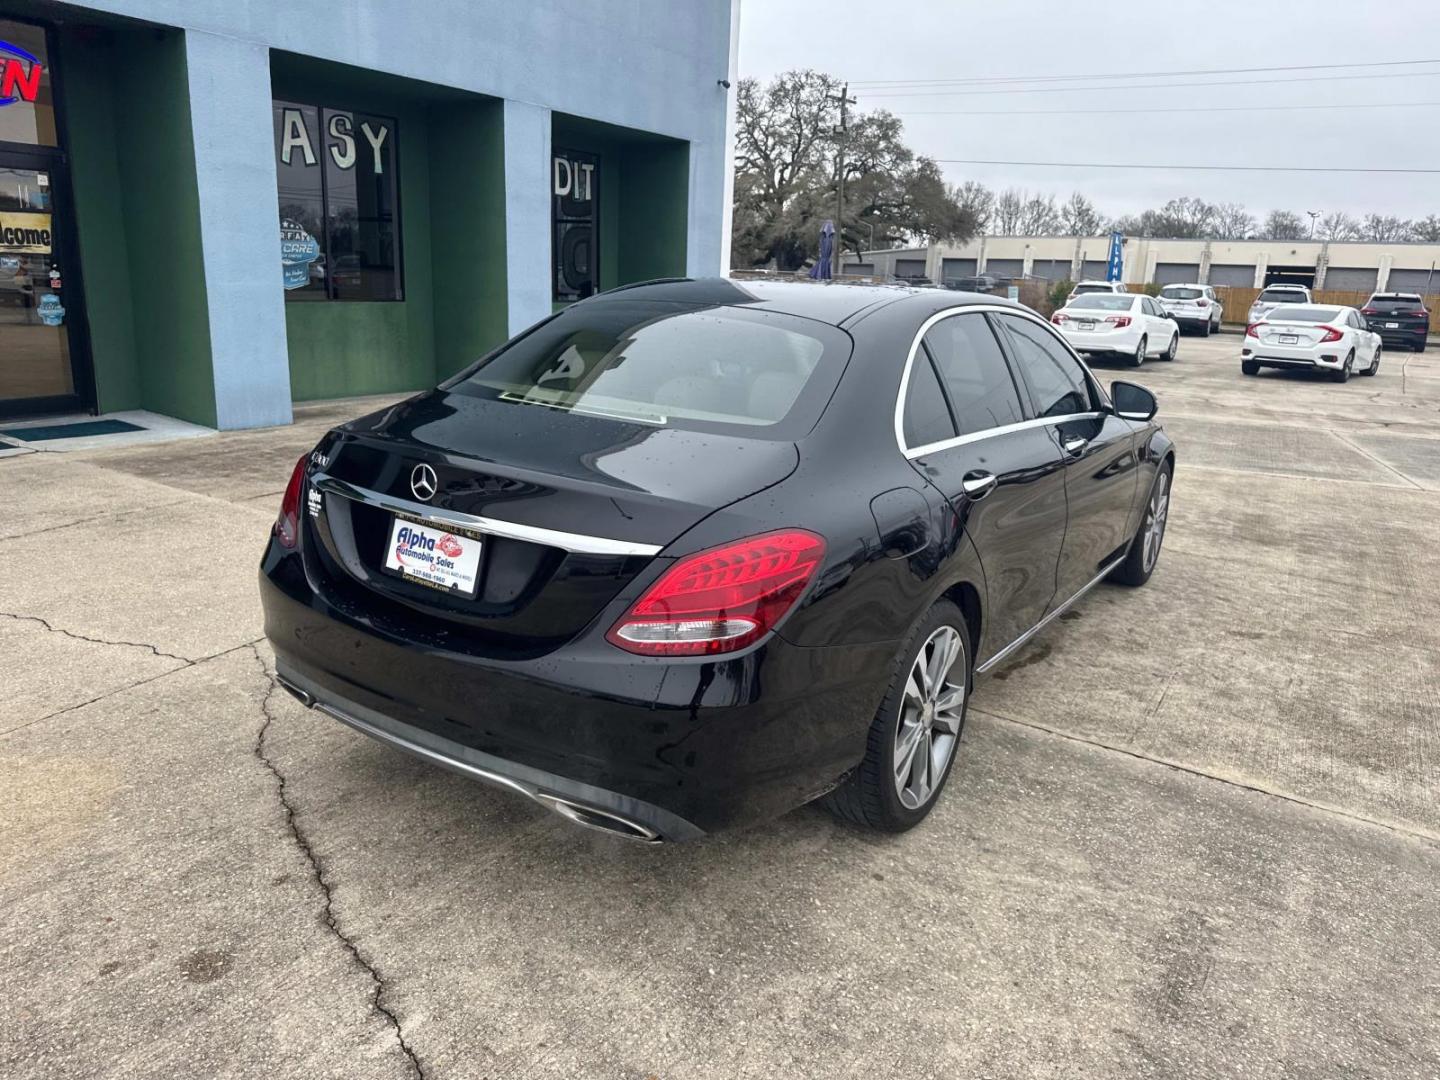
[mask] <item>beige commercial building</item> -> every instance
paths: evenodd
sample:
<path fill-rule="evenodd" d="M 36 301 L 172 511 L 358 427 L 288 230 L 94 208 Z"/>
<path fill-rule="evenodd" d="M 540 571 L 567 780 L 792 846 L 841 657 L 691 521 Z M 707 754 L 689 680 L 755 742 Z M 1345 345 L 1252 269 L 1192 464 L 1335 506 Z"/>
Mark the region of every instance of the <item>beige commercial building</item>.
<path fill-rule="evenodd" d="M 1330 290 L 1373 291 L 1406 291 L 1432 295 L 1440 290 L 1440 243 L 1381 244 L 1353 242 L 1248 240 L 1168 240 L 1127 237 L 1124 244 L 1123 280 L 1130 284 L 1195 282 L 1256 289 L 1275 282 L 1292 282 Z M 958 246 L 939 244 L 921 248 L 878 250 L 847 256 L 845 270 L 904 278 L 925 277 L 937 283 L 985 273 L 1001 279 L 1028 277 L 1057 280 L 1104 277 L 1110 237 L 1042 237 L 986 236 Z"/>

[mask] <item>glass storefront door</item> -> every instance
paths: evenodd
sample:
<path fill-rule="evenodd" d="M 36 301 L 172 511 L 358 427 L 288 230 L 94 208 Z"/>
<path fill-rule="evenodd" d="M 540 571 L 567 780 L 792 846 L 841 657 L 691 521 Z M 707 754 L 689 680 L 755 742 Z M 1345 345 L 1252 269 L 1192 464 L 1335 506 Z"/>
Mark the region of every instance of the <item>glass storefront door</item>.
<path fill-rule="evenodd" d="M 90 410 L 93 403 L 77 267 L 74 260 L 75 240 L 64 153 L 58 137 L 49 38 L 43 26 L 0 19 L 0 418 L 25 414 Z"/>
<path fill-rule="evenodd" d="M 6 406 L 30 399 L 73 398 L 77 393 L 71 358 L 65 294 L 64 268 L 58 256 L 58 233 L 65 227 L 56 212 L 51 172 L 0 152 L 0 413 L 7 411 Z"/>

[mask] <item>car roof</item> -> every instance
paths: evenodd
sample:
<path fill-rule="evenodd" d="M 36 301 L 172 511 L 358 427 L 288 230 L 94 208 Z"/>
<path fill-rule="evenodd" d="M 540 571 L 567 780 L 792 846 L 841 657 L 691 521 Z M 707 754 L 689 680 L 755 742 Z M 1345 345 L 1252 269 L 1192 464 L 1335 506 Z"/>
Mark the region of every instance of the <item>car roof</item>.
<path fill-rule="evenodd" d="M 1391 298 L 1400 299 L 1421 300 L 1420 294 L 1411 292 L 1377 292 L 1372 294 L 1372 299 L 1384 299 Z"/>
<path fill-rule="evenodd" d="M 1276 283 L 1265 286 L 1261 291 L 1308 291 L 1308 287 L 1303 285 L 1291 283 Z"/>
<path fill-rule="evenodd" d="M 732 306 L 804 317 L 837 326 L 854 321 L 858 316 L 884 306 L 911 299 L 921 300 L 936 308 L 972 303 L 1009 303 L 991 295 L 914 287 L 901 284 L 876 284 L 835 281 L 800 282 L 718 278 L 692 279 L 661 279 L 618 287 L 581 302 L 589 304 L 645 300 L 709 306 Z"/>
<path fill-rule="evenodd" d="M 1109 287 L 1118 287 L 1123 283 L 1097 279 L 1085 279 L 1075 282 L 1076 286 L 1083 285 L 1099 285 Z"/>
<path fill-rule="evenodd" d="M 1202 289 L 1211 287 L 1202 283 L 1194 282 L 1171 282 L 1162 286 L 1162 289 L 1175 287 L 1184 288 L 1197 288 Z"/>

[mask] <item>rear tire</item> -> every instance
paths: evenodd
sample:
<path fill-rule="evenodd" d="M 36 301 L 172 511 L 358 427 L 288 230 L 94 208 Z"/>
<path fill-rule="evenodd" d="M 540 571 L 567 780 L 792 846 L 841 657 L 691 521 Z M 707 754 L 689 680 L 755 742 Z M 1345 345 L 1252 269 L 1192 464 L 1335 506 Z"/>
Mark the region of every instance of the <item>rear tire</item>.
<path fill-rule="evenodd" d="M 1413 348 L 1415 352 L 1423 354 L 1426 350 L 1428 342 L 1422 342 L 1415 346 Z"/>
<path fill-rule="evenodd" d="M 1208 338 L 1213 331 L 1213 325 L 1210 319 L 1207 318 L 1201 331 L 1201 336 Z"/>
<path fill-rule="evenodd" d="M 1259 375 L 1260 366 L 1257 362 L 1251 361 L 1241 361 L 1241 369 L 1243 374 L 1249 376 Z"/>
<path fill-rule="evenodd" d="M 1382 348 L 1377 348 L 1372 363 L 1362 374 L 1369 376 L 1374 376 L 1378 373 L 1382 351 Z"/>
<path fill-rule="evenodd" d="M 1148 338 L 1142 337 L 1133 356 L 1129 357 L 1131 366 L 1138 368 L 1142 367 L 1146 356 L 1148 345 Z"/>
<path fill-rule="evenodd" d="M 1350 377 L 1354 360 L 1353 350 L 1346 358 L 1342 368 L 1331 372 L 1330 376 L 1333 382 L 1344 383 L 1348 381 Z"/>
<path fill-rule="evenodd" d="M 843 784 L 822 798 L 822 803 L 836 818 L 871 829 L 899 834 L 915 826 L 933 809 L 951 772 L 958 751 L 973 680 L 971 645 L 967 622 L 957 606 L 945 600 L 937 602 L 914 628 L 897 655 L 890 685 L 868 732 L 864 760 Z M 911 765 L 906 769 L 903 758 L 908 748 Z"/>
<path fill-rule="evenodd" d="M 1162 355 L 1162 359 L 1168 362 L 1173 362 L 1177 356 L 1180 333 L 1178 327 L 1172 338 L 1169 346 L 1166 352 Z"/>
<path fill-rule="evenodd" d="M 1132 540 L 1124 561 L 1111 572 L 1108 579 L 1116 583 L 1134 587 L 1143 586 L 1149 579 L 1158 561 L 1167 523 L 1170 497 L 1171 466 L 1168 462 L 1162 465 L 1153 483 L 1140 524 Z"/>

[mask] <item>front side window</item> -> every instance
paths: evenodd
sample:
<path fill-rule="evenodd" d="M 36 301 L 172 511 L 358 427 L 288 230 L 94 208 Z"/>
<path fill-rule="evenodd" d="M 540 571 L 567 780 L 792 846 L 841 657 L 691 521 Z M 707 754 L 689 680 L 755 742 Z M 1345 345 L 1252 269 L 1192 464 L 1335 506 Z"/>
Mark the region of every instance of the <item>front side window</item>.
<path fill-rule="evenodd" d="M 1018 392 L 1003 353 L 985 317 L 977 312 L 942 319 L 925 334 L 924 343 L 932 356 L 953 410 L 960 434 L 965 435 L 1022 421 L 1024 417 Z"/>
<path fill-rule="evenodd" d="M 617 300 L 567 309 L 444 385 L 444 389 L 490 399 L 664 427 L 676 427 L 771 438 L 798 437 L 814 426 L 850 355 L 848 334 L 809 320 L 726 307 L 697 309 L 659 301 Z M 720 461 L 694 467 L 724 467 Z"/>
<path fill-rule="evenodd" d="M 282 280 L 287 300 L 402 300 L 397 163 L 397 125 L 393 119 L 372 114 L 275 100 L 273 106 L 280 217 Z"/>
<path fill-rule="evenodd" d="M 1079 363 L 1046 329 L 1027 318 L 1000 313 L 995 319 L 1004 327 L 1011 342 L 1016 362 L 1029 386 L 1037 414 L 1042 417 L 1054 417 L 1091 412 L 1093 408 L 1088 379 Z"/>

